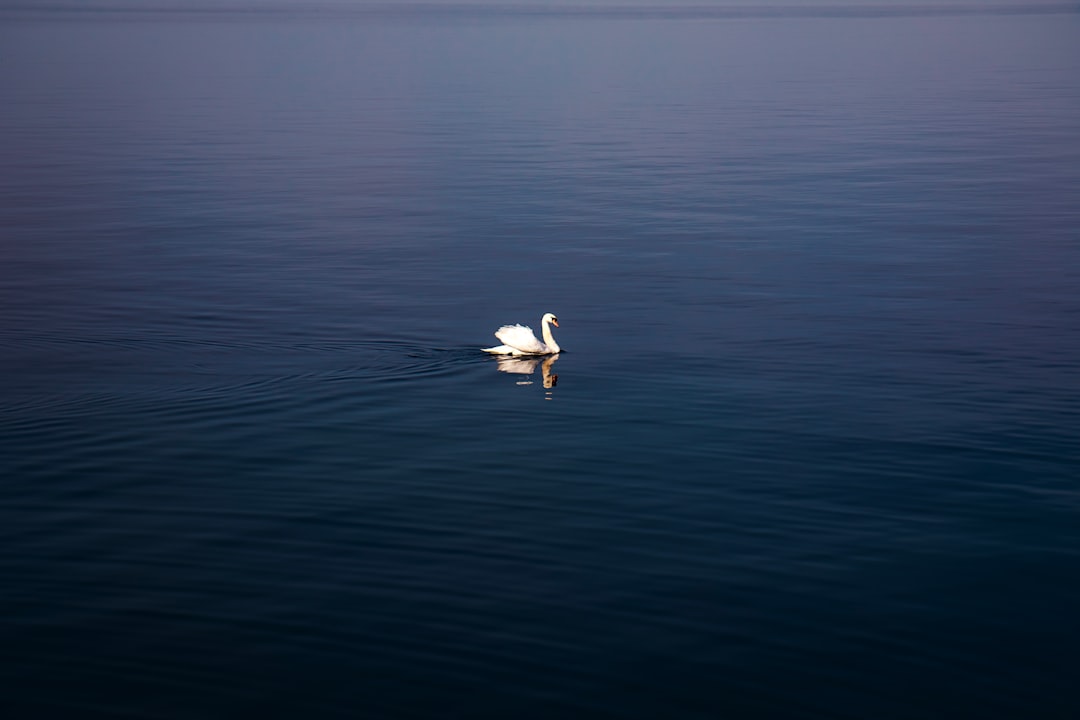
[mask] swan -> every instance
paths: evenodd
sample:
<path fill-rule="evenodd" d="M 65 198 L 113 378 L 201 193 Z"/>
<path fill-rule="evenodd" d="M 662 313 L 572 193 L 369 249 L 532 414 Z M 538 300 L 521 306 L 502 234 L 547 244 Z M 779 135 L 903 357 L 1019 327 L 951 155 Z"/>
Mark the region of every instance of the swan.
<path fill-rule="evenodd" d="M 499 355 L 544 355 L 560 353 L 561 349 L 552 336 L 550 325 L 559 326 L 556 316 L 552 313 L 545 313 L 541 320 L 543 341 L 539 340 L 534 334 L 531 328 L 519 324 L 502 326 L 493 334 L 505 344 L 483 349 L 484 352 Z"/>

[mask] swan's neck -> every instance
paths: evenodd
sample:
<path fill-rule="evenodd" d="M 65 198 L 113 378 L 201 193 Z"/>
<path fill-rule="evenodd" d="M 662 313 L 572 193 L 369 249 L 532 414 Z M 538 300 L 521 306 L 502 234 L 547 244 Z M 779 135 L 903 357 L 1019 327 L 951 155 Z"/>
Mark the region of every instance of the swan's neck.
<path fill-rule="evenodd" d="M 559 353 L 561 349 L 554 339 L 552 333 L 550 323 L 544 320 L 542 331 L 544 342 L 550 353 Z"/>

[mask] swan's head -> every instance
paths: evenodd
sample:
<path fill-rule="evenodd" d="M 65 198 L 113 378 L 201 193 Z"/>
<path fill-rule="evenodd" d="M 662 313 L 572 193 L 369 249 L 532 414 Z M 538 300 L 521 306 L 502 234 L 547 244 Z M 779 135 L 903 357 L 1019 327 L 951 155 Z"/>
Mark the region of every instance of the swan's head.
<path fill-rule="evenodd" d="M 556 327 L 560 327 L 556 316 L 552 313 L 547 313 L 542 317 L 542 322 L 546 323 L 550 323 Z"/>

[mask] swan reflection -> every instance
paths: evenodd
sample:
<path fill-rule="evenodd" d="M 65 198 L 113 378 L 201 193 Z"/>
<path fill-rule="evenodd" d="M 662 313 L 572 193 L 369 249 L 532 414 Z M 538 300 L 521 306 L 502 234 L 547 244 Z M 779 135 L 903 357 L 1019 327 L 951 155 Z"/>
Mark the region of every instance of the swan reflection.
<path fill-rule="evenodd" d="M 542 375 L 542 381 L 545 389 L 550 389 L 556 386 L 558 379 L 558 375 L 551 372 L 552 365 L 559 359 L 559 353 L 543 357 L 506 356 L 497 358 L 497 369 L 501 372 L 524 375 L 533 375 L 539 364 Z M 533 383 L 532 379 L 518 381 L 517 385 L 529 385 Z"/>

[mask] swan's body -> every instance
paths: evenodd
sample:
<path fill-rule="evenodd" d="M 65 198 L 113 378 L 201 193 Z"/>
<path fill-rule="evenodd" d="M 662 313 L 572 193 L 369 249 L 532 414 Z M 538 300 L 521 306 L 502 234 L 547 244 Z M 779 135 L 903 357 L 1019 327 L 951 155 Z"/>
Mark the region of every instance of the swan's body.
<path fill-rule="evenodd" d="M 543 341 L 537 338 L 531 328 L 517 324 L 501 326 L 494 334 L 504 345 L 483 349 L 484 352 L 499 355 L 545 355 L 559 353 L 561 349 L 552 336 L 551 325 L 558 327 L 558 321 L 555 315 L 547 312 L 541 319 Z"/>

